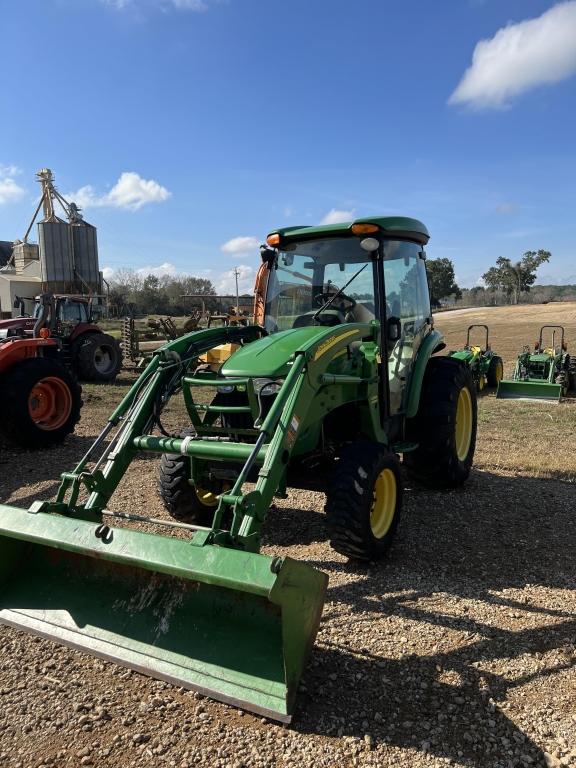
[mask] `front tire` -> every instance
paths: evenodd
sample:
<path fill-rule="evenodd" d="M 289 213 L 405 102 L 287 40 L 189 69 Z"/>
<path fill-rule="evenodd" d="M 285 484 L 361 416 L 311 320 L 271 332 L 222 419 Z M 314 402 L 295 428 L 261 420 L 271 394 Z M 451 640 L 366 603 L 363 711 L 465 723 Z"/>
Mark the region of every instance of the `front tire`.
<path fill-rule="evenodd" d="M 475 387 L 469 369 L 458 361 L 447 357 L 431 358 L 425 373 L 417 416 L 407 424 L 410 438 L 419 444 L 416 450 L 405 454 L 404 463 L 413 478 L 432 488 L 454 488 L 465 482 L 469 475 L 474 456 L 477 427 L 477 403 Z"/>
<path fill-rule="evenodd" d="M 80 387 L 65 367 L 50 358 L 33 358 L 17 363 L 2 376 L 0 398 L 6 406 L 3 410 L 2 430 L 8 439 L 24 448 L 32 450 L 46 448 L 61 442 L 74 431 L 76 424 L 79 420 L 82 403 Z"/>
<path fill-rule="evenodd" d="M 162 454 L 159 470 L 158 481 L 158 492 L 169 515 L 175 519 L 181 521 L 195 522 L 201 525 L 211 525 L 218 502 L 217 496 L 213 491 L 200 488 L 191 483 L 190 478 L 191 471 L 190 458 L 186 456 L 169 454 Z M 180 433 L 179 437 L 195 436 L 195 431 L 189 427 Z"/>
<path fill-rule="evenodd" d="M 379 444 L 363 442 L 353 444 L 346 449 L 337 463 L 332 480 L 327 491 L 325 509 L 332 548 L 347 557 L 364 561 L 381 559 L 389 549 L 398 525 L 402 503 L 402 486 L 400 465 L 397 456 Z"/>
<path fill-rule="evenodd" d="M 504 371 L 502 358 L 496 355 L 493 355 L 490 362 L 487 374 L 487 383 L 490 388 L 497 388 L 501 380 L 503 379 Z"/>

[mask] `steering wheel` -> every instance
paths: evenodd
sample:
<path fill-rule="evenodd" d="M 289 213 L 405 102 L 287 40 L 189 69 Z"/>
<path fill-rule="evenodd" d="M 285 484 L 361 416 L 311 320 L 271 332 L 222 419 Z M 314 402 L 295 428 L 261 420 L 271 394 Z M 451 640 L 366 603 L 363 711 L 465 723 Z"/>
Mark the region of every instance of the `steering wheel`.
<path fill-rule="evenodd" d="M 344 294 L 340 294 L 336 300 L 342 312 L 345 312 L 351 310 L 355 307 L 357 302 Z M 317 294 L 312 298 L 316 306 L 321 307 L 335 296 L 336 291 L 330 292 L 322 292 Z M 333 308 L 335 304 L 333 304 L 327 309 Z"/>

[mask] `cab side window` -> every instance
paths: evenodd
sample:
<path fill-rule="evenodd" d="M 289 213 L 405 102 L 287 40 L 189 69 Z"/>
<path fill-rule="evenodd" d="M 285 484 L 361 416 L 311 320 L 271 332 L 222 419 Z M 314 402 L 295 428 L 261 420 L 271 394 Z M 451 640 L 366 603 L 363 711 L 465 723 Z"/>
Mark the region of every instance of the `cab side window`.
<path fill-rule="evenodd" d="M 385 244 L 385 254 L 384 269 L 386 289 L 387 315 L 399 318 L 401 322 L 402 336 L 415 336 L 430 316 L 430 307 L 428 297 L 427 280 L 424 262 L 420 255 L 422 249 L 418 244 L 404 241 L 390 241 Z"/>

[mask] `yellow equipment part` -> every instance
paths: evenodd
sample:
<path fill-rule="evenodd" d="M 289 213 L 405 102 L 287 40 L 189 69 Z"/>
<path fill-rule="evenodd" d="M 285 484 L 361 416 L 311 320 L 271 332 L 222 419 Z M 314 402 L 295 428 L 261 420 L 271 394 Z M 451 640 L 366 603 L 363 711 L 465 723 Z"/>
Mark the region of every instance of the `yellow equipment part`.
<path fill-rule="evenodd" d="M 218 345 L 199 357 L 201 361 L 208 364 L 213 371 L 217 372 L 223 363 L 238 349 L 240 345 L 235 343 L 225 343 L 227 344 Z"/>

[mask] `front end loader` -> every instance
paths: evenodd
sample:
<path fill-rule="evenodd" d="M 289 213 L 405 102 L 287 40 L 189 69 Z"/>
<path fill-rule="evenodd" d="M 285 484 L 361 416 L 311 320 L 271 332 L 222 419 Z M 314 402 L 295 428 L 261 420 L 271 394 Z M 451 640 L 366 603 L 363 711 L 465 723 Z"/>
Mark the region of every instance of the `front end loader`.
<path fill-rule="evenodd" d="M 533 351 L 526 345 L 518 357 L 513 374 L 512 379 L 500 381 L 497 393 L 498 398 L 514 399 L 518 398 L 525 399 L 548 400 L 559 402 L 568 392 L 571 386 L 571 377 L 572 365 L 565 341 L 563 326 L 549 326 L 541 327 L 538 341 L 535 343 Z M 546 348 L 544 338 L 547 331 L 552 345 Z"/>
<path fill-rule="evenodd" d="M 489 342 L 489 329 L 487 325 L 481 324 L 473 324 L 468 327 L 465 346 L 460 350 L 448 352 L 450 357 L 461 360 L 469 367 L 478 393 L 482 392 L 486 387 L 497 388 L 503 376 L 503 363 L 502 358 L 494 353 Z M 470 344 L 471 333 L 476 329 L 483 329 L 485 333 L 484 346 Z"/>
<path fill-rule="evenodd" d="M 348 224 L 275 230 L 268 237 L 256 283 L 255 325 L 204 329 L 173 340 L 155 354 L 76 469 L 64 474 L 55 501 L 35 501 L 28 510 L 0 506 L 0 621 L 120 663 L 153 676 L 285 722 L 292 717 L 298 683 L 319 626 L 328 576 L 303 562 L 259 552 L 264 525 L 273 543 L 274 515 L 268 512 L 275 496 L 326 477 L 326 522 L 332 548 L 347 557 L 371 562 L 384 557 L 397 530 L 402 504 L 401 456 L 410 475 L 431 486 L 449 488 L 464 483 L 472 466 L 476 433 L 476 394 L 469 368 L 457 359 L 432 356 L 443 348 L 442 336 L 432 325 L 424 258 L 428 231 L 414 219 L 393 217 L 356 220 Z M 134 458 L 142 454 L 159 456 L 159 488 L 168 516 L 148 518 L 144 511 L 111 511 L 110 500 Z M 175 435 L 163 426 L 163 411 L 171 399 L 178 398 L 188 416 Z M 163 530 L 163 534 L 144 533 L 133 528 L 138 521 Z"/>

